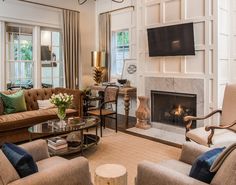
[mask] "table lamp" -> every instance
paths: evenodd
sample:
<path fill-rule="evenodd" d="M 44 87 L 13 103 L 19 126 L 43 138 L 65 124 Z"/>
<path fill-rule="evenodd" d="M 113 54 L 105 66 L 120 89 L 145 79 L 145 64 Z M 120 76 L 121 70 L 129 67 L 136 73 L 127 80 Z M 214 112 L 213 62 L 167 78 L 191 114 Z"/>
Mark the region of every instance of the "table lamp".
<path fill-rule="evenodd" d="M 106 66 L 106 53 L 103 51 L 92 51 L 91 56 L 91 66 L 94 67 L 94 71 L 93 76 L 94 74 L 93 78 L 96 83 L 95 85 L 97 85 L 101 83 L 103 78 L 103 71 Z"/>

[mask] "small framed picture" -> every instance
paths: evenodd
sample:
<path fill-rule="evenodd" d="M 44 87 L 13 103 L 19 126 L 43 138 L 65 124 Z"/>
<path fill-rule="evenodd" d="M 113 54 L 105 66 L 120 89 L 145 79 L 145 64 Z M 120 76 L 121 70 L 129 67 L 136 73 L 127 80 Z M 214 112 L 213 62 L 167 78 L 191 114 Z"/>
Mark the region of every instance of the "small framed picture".
<path fill-rule="evenodd" d="M 127 79 L 130 83 L 130 85 L 136 87 L 137 85 L 137 63 L 136 59 L 125 59 L 122 73 L 122 79 Z"/>

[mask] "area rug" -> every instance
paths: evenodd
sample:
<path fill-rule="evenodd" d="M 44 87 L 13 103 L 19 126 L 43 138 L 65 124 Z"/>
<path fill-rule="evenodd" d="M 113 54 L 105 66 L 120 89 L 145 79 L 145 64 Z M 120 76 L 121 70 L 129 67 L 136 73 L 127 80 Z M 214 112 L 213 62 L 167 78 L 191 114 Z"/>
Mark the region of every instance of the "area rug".
<path fill-rule="evenodd" d="M 120 164 L 126 167 L 128 174 L 128 185 L 134 185 L 134 180 L 137 173 L 137 164 L 144 160 L 148 160 L 154 162 L 159 162 L 164 160 L 173 159 L 178 159 L 180 154 L 180 149 L 175 147 L 170 146 L 160 143 L 142 138 L 123 133 L 121 132 L 115 133 L 115 131 L 106 128 L 103 132 L 103 136 L 100 140 L 99 144 L 89 149 L 84 152 L 84 156 L 89 160 L 90 169 L 92 177 L 92 180 L 94 180 L 94 174 L 96 167 L 103 164 L 112 163 Z"/>

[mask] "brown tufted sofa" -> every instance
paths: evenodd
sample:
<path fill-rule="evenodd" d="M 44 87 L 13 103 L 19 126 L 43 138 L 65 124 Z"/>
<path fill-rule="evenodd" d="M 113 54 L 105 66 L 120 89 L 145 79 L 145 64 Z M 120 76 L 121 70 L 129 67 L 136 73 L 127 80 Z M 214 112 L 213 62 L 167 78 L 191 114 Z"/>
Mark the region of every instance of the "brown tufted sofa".
<path fill-rule="evenodd" d="M 50 98 L 53 93 L 55 94 L 62 93 L 73 94 L 74 97 L 73 102 L 70 108 L 66 110 L 67 116 L 82 116 L 82 110 L 83 102 L 82 100 L 83 98 L 80 90 L 75 90 L 63 88 L 47 88 L 43 89 L 35 89 L 25 90 L 24 92 L 27 109 L 28 110 L 24 112 L 20 112 L 6 115 L 3 114 L 3 109 L 4 109 L 2 100 L 0 98 L 0 146 L 4 142 L 19 142 L 24 141 L 29 139 L 28 127 L 44 121 L 57 118 L 56 111 L 57 113 L 57 108 L 43 109 L 39 109 L 38 105 L 37 100 L 45 100 Z M 16 91 L 4 91 L 3 93 L 7 94 L 11 94 Z"/>

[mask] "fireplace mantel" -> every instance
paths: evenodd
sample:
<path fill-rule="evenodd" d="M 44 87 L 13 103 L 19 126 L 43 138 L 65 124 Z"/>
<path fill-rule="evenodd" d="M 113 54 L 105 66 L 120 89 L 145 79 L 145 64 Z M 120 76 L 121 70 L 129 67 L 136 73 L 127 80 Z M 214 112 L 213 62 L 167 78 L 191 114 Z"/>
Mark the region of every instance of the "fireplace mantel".
<path fill-rule="evenodd" d="M 197 96 L 197 116 L 205 115 L 204 114 L 204 79 L 183 78 L 179 78 L 159 77 L 146 77 L 145 80 L 145 95 L 149 97 L 151 100 L 151 90 L 158 91 L 162 91 L 180 93 L 196 94 Z M 197 127 L 203 126 L 205 124 L 201 121 L 197 121 Z"/>

